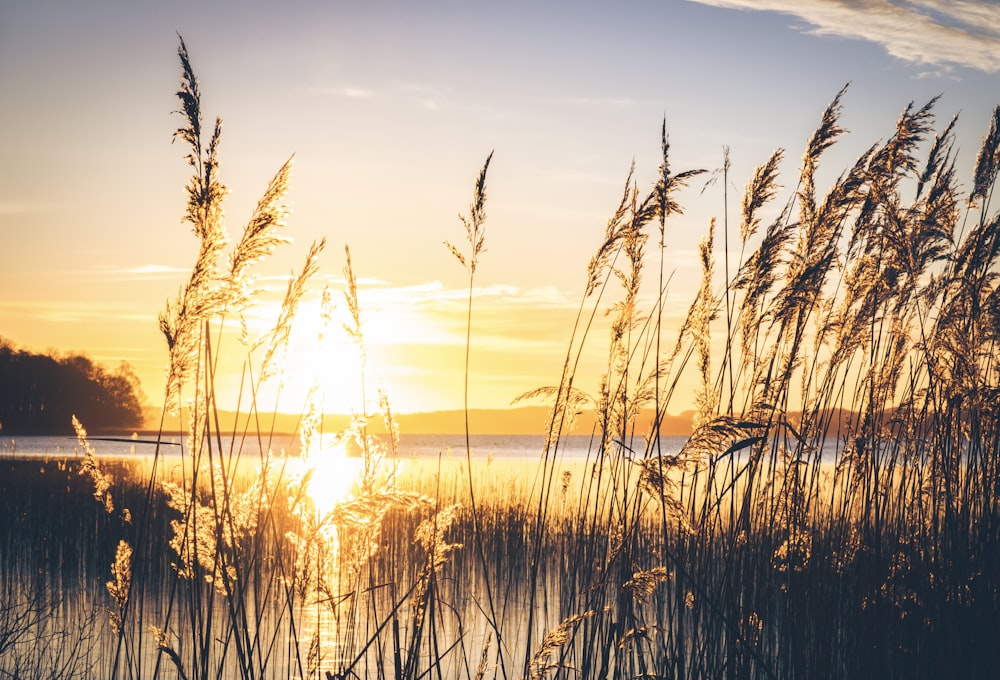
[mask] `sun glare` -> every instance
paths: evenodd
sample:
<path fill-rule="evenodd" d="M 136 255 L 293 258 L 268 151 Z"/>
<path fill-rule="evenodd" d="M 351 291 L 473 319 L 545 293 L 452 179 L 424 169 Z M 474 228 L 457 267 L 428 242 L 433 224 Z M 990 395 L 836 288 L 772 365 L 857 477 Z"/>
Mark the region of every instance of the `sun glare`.
<path fill-rule="evenodd" d="M 325 515 L 350 496 L 353 488 L 359 479 L 362 467 L 362 459 L 348 455 L 343 443 L 338 442 L 331 446 L 326 446 L 317 452 L 312 453 L 307 459 L 303 460 L 303 475 L 311 471 L 308 486 L 308 494 L 320 516 Z"/>

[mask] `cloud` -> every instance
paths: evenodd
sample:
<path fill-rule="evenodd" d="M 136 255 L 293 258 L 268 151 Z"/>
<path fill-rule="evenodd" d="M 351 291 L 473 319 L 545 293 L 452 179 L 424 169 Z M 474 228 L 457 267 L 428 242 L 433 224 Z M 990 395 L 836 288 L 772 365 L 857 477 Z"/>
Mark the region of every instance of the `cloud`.
<path fill-rule="evenodd" d="M 378 288 L 367 288 L 363 282 L 359 280 L 359 296 L 362 306 L 397 306 L 406 307 L 460 303 L 464 307 L 469 295 L 468 287 L 447 287 L 440 281 L 431 281 L 405 286 L 393 286 L 386 281 L 376 280 Z M 499 300 L 514 304 L 527 301 L 555 300 L 562 295 L 552 288 L 524 290 L 506 283 L 473 288 L 473 297 L 478 301 Z"/>
<path fill-rule="evenodd" d="M 131 267 L 124 267 L 99 266 L 94 269 L 101 275 L 134 280 L 149 280 L 169 278 L 174 278 L 177 274 L 190 271 L 190 269 L 181 268 L 157 264 L 147 264 Z"/>
<path fill-rule="evenodd" d="M 319 95 L 359 101 L 376 100 L 374 99 L 402 102 L 432 112 L 437 112 L 454 106 L 453 102 L 454 98 L 449 92 L 428 85 L 416 83 L 386 83 L 375 89 L 353 85 L 324 85 L 312 87 L 311 91 Z"/>
<path fill-rule="evenodd" d="M 154 275 L 152 276 L 170 274 L 188 271 L 188 269 L 155 264 L 148 264 L 136 267 L 117 270 L 119 273 L 133 275 Z"/>
<path fill-rule="evenodd" d="M 362 88 L 348 86 L 343 88 L 340 93 L 343 97 L 358 99 L 366 99 L 371 98 L 376 95 L 373 91 Z"/>
<path fill-rule="evenodd" d="M 376 91 L 361 87 L 350 85 L 339 85 L 337 86 L 321 86 L 312 88 L 312 91 L 322 95 L 327 95 L 351 99 L 371 99 L 380 96 Z"/>
<path fill-rule="evenodd" d="M 465 287 L 449 287 L 437 280 L 399 287 L 380 280 L 375 287 L 360 286 L 358 291 L 366 343 L 370 346 L 401 346 L 412 345 L 461 346 L 465 345 L 469 289 Z M 554 340 L 561 346 L 565 339 L 565 331 L 580 303 L 553 287 L 525 289 L 504 283 L 473 288 L 473 319 L 475 342 L 479 347 L 504 348 L 551 347 Z M 248 326 L 256 334 L 272 326 L 278 312 L 279 300 L 273 298 L 243 312 Z M 318 293 L 303 303 L 295 322 L 310 338 L 315 336 L 320 315 Z M 334 290 L 334 316 L 331 333 L 337 336 L 342 322 L 347 322 L 347 310 L 340 291 Z"/>
<path fill-rule="evenodd" d="M 699 3 L 723 8 L 777 12 L 794 16 L 808 23 L 812 34 L 866 40 L 880 45 L 893 57 L 920 65 L 948 68 L 962 66 L 990 73 L 1000 72 L 1000 6 L 992 0 L 691 0 Z"/>
<path fill-rule="evenodd" d="M 48 323 L 75 323 L 97 321 L 104 323 L 112 321 L 137 322 L 148 325 L 156 322 L 156 314 L 136 311 L 127 307 L 110 303 L 82 303 L 78 302 L 6 300 L 0 303 L 0 316 L 23 319 L 31 319 Z"/>

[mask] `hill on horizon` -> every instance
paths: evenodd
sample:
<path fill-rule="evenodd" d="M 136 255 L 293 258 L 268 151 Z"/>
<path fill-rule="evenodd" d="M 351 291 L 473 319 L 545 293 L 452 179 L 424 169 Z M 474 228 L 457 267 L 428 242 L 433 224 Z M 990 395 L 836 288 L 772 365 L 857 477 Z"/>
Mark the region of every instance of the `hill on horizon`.
<path fill-rule="evenodd" d="M 547 431 L 546 423 L 551 409 L 544 406 L 489 409 L 469 409 L 470 434 L 475 435 L 544 435 Z M 435 411 L 393 414 L 400 434 L 456 434 L 465 432 L 465 413 L 461 408 Z M 846 409 L 826 409 L 823 421 L 828 423 L 825 436 L 838 438 L 858 427 L 858 414 Z M 259 416 L 260 429 L 283 434 L 291 434 L 300 430 L 301 416 L 297 414 L 270 413 Z M 660 434 L 666 436 L 688 436 L 692 435 L 695 410 L 686 410 L 678 414 L 668 413 L 660 428 Z M 229 411 L 219 411 L 219 426 L 223 432 L 248 431 L 248 414 Z M 596 428 L 595 413 L 588 411 L 578 415 L 573 429 L 564 434 L 577 435 L 590 435 Z M 338 433 L 350 426 L 352 416 L 345 414 L 326 414 L 323 418 L 323 432 Z M 146 434 L 155 434 L 159 428 L 161 413 L 159 408 L 147 406 L 144 413 L 144 424 L 140 431 Z M 635 423 L 635 434 L 640 435 L 648 433 L 652 425 L 654 413 L 650 408 L 641 412 Z M 371 434 L 384 434 L 386 430 L 380 413 L 369 418 L 368 429 Z M 165 419 L 164 432 L 183 432 L 182 419 L 175 417 Z M 799 428 L 799 413 L 789 413 L 786 420 L 794 428 Z M 893 411 L 889 411 L 883 416 L 887 423 L 893 417 Z"/>
<path fill-rule="evenodd" d="M 550 408 L 542 406 L 529 406 L 505 409 L 469 409 L 469 424 L 471 432 L 478 435 L 545 434 Z M 401 434 L 453 434 L 465 431 L 465 412 L 459 409 L 393 414 Z M 297 432 L 302 417 L 297 414 L 261 414 L 261 427 L 284 433 Z M 678 415 L 668 414 L 661 428 L 661 434 L 672 436 L 685 436 L 690 434 L 694 411 L 686 411 Z M 236 431 L 245 428 L 248 418 L 247 414 L 241 413 L 237 422 L 236 414 L 230 411 L 219 411 L 220 427 L 223 431 Z M 337 432 L 349 427 L 352 416 L 345 414 L 326 414 L 323 419 L 323 429 L 328 432 Z M 586 412 L 577 416 L 577 423 L 571 434 L 588 434 L 594 429 L 595 419 L 592 412 Z M 154 407 L 146 407 L 143 431 L 156 431 L 159 427 L 161 411 Z M 649 431 L 654 413 L 650 410 L 641 414 L 636 425 L 637 432 Z M 385 433 L 385 428 L 381 416 L 375 415 L 369 419 L 369 429 L 373 434 Z M 165 431 L 180 431 L 182 419 L 176 417 L 167 419 L 164 426 Z"/>

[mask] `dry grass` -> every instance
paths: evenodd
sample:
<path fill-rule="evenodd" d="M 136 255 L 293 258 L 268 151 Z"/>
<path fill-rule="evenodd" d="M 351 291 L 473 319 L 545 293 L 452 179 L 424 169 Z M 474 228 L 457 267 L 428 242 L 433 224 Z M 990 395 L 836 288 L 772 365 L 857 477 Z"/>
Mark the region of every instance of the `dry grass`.
<path fill-rule="evenodd" d="M 157 452 L 138 485 L 87 459 L 91 485 L 77 492 L 89 501 L 101 575 L 83 583 L 109 597 L 115 640 L 100 653 L 101 677 L 654 678 L 990 677 L 999 661 L 993 622 L 1000 620 L 1000 375 L 998 368 L 1000 218 L 989 205 L 1000 157 L 996 119 L 982 144 L 968 198 L 958 192 L 953 120 L 932 140 L 934 103 L 906 108 L 886 141 L 870 147 L 823 194 L 815 179 L 825 152 L 840 138 L 843 91 L 836 94 L 806 146 L 796 183 L 776 210 L 783 150 L 775 151 L 751 177 L 741 202 L 739 264 L 732 274 L 714 261 L 730 262 L 728 223 L 711 224 L 700 248 L 702 284 L 681 327 L 665 327 L 667 227 L 683 215 L 678 194 L 699 171 L 671 172 L 665 124 L 660 171 L 652 189 L 640 190 L 632 172 L 585 272 L 580 307 L 558 380 L 525 396 L 552 402 L 549 430 L 536 467 L 525 469 L 462 451 L 452 460 L 401 462 L 388 398 L 371 405 L 363 388 L 355 424 L 340 437 L 362 452 L 360 479 L 352 495 L 323 510 L 310 489 L 313 473 L 297 475 L 271 450 L 267 416 L 255 401 L 259 383 L 281 373 L 280 355 L 323 244 L 311 248 L 271 333 L 245 345 L 247 432 L 219 432 L 213 374 L 227 318 L 253 305 L 251 265 L 280 243 L 289 164 L 272 180 L 224 269 L 218 266 L 227 246 L 218 170 L 221 123 L 204 143 L 198 85 L 182 42 L 181 139 L 190 149 L 187 216 L 201 245 L 190 279 L 160 318 L 172 362 L 166 402 L 173 407 L 190 391 L 190 433 L 179 468 Z M 677 405 L 680 375 L 697 372 L 697 428 L 680 452 L 668 452 L 657 430 L 640 430 L 638 413 Z M 486 159 L 464 224 L 470 250 L 448 246 L 468 271 L 470 290 L 484 242 Z M 598 413 L 587 459 L 570 464 L 563 455 L 573 416 L 585 404 Z M 348 250 L 345 330 L 357 341 L 361 384 L 366 382 L 362 310 Z M 0 612 L 35 637 L 46 599 L 20 599 Z M 307 409 L 301 428 L 305 463 L 323 456 L 316 409 Z M 606 358 L 604 377 L 594 385 L 582 385 L 575 369 L 590 351 Z M 367 433 L 368 417 L 385 417 L 391 437 L 378 440 Z M 593 349 L 595 318 L 609 317 L 608 344 Z M 24 526 L 5 532 L 6 545 L 27 549 Z M 247 480 L 242 441 L 261 451 Z M 61 520 L 40 512 L 38 526 Z M 35 508 L 31 495 L 11 499 Z"/>

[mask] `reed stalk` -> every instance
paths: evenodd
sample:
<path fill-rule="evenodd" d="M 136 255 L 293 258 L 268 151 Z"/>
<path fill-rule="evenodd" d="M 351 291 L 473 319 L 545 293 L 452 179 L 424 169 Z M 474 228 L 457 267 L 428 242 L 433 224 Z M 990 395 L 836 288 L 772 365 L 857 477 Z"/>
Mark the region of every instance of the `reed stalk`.
<path fill-rule="evenodd" d="M 555 384 L 521 395 L 553 405 L 533 481 L 498 460 L 473 460 L 469 414 L 476 268 L 485 246 L 486 157 L 464 225 L 469 249 L 446 245 L 468 272 L 464 390 L 465 457 L 398 464 L 404 452 L 386 394 L 370 406 L 362 311 L 350 250 L 346 250 L 345 330 L 359 348 L 358 418 L 336 441 L 357 445 L 361 473 L 351 494 L 321 511 L 312 485 L 322 454 L 322 406 L 311 399 L 298 429 L 304 472 L 274 451 L 274 420 L 258 402 L 263 383 L 281 378 L 282 358 L 323 249 L 322 241 L 309 248 L 301 272 L 292 275 L 273 329 L 236 347 L 229 326 L 262 297 L 253 280 L 257 264 L 281 244 L 291 159 L 279 168 L 231 250 L 221 211 L 226 192 L 219 173 L 221 121 L 204 128 L 199 86 L 182 40 L 179 138 L 192 171 L 184 214 L 199 243 L 191 274 L 159 319 L 170 359 L 165 404 L 184 413 L 187 439 L 168 465 L 164 432 L 146 469 L 102 460 L 78 422 L 80 461 L 7 460 L 0 481 L 0 673 L 14 677 L 217 678 L 677 678 L 990 677 L 1000 659 L 990 622 L 1000 618 L 1000 361 L 1000 218 L 990 205 L 1000 166 L 999 107 L 977 157 L 967 198 L 959 190 L 954 118 L 932 138 L 936 100 L 906 107 L 885 139 L 865 150 L 823 191 L 820 167 L 844 133 L 841 89 L 820 117 L 789 193 L 780 186 L 781 148 L 755 170 L 742 196 L 737 266 L 730 270 L 729 151 L 724 152 L 721 249 L 711 220 L 699 248 L 701 284 L 678 327 L 667 325 L 668 226 L 683 217 L 679 193 L 701 171 L 671 172 L 665 120 L 658 173 L 651 189 L 640 190 L 633 166 L 586 270 L 582 294 Z M 220 421 L 219 356 L 235 350 L 245 354 L 237 427 L 227 432 Z M 73 613 L 84 632 L 70 639 L 50 628 L 64 606 L 52 594 L 64 587 L 100 595 L 99 607 Z M 662 432 L 686 378 L 694 381 L 695 430 L 676 448 Z M 574 418 L 585 409 L 595 416 L 585 459 L 565 456 Z M 578 368 L 592 355 L 603 361 L 603 376 L 587 385 Z M 381 412 L 388 436 L 373 436 L 367 420 Z M 96 611 L 111 620 L 111 632 L 95 633 Z M 30 649 L 62 641 L 44 661 Z M 321 314 L 329 322 L 333 306 L 327 290 Z M 245 460 L 252 441 L 261 457 Z"/>

